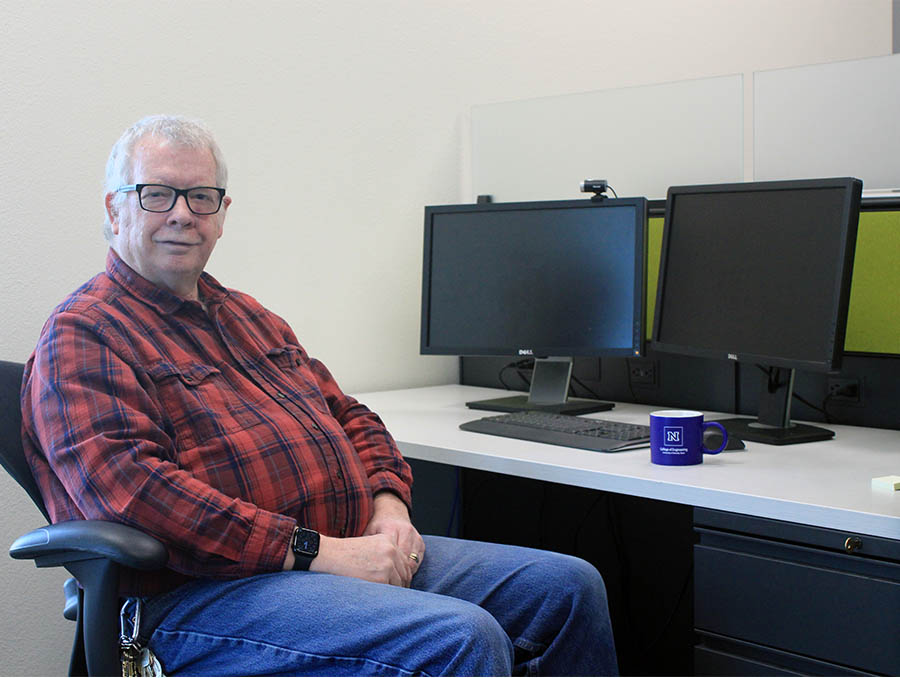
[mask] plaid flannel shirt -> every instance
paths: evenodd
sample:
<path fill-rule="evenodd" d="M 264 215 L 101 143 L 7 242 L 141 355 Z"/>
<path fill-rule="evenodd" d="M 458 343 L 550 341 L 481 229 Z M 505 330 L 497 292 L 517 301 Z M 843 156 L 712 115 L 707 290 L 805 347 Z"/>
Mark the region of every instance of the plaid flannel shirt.
<path fill-rule="evenodd" d="M 287 323 L 249 296 L 223 287 L 205 272 L 198 283 L 202 304 L 177 297 L 139 276 L 110 249 L 106 270 L 83 285 L 54 310 L 26 367 L 22 398 L 24 448 L 53 521 L 102 518 L 134 526 L 162 540 L 169 552 L 168 569 L 161 573 L 126 572 L 122 592 L 143 595 L 165 591 L 194 577 L 235 578 L 281 569 L 295 525 L 299 524 L 338 538 L 362 535 L 372 515 L 374 492 L 391 490 L 409 505 L 412 476 L 391 436 L 375 413 L 342 392 L 326 367 L 306 354 Z"/>

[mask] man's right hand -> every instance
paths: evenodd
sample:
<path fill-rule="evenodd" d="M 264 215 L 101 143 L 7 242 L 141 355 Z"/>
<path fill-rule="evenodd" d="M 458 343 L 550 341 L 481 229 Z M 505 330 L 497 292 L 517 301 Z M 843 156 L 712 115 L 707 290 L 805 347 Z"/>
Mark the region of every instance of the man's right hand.
<path fill-rule="evenodd" d="M 412 561 L 408 559 L 408 555 L 401 552 L 388 536 L 383 534 L 376 534 L 368 536 L 338 539 L 321 535 L 318 555 L 311 562 L 309 570 L 359 578 L 378 583 L 385 583 L 398 586 L 408 587 L 413 574 Z"/>

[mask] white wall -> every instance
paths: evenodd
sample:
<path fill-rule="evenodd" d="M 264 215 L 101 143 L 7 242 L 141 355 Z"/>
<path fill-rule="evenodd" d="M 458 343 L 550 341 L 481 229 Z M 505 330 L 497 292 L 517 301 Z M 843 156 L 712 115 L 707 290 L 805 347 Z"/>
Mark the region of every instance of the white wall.
<path fill-rule="evenodd" d="M 348 391 L 359 391 L 445 383 L 456 379 L 454 359 L 418 356 L 422 206 L 471 199 L 467 121 L 471 105 L 889 54 L 892 48 L 891 0 L 631 0 L 563 0 L 551 3 L 514 0 L 318 0 L 238 2 L 148 0 L 142 4 L 106 0 L 46 1 L 0 0 L 0 318 L 0 359 L 25 360 L 50 309 L 69 291 L 103 267 L 101 174 L 109 148 L 127 124 L 148 113 L 179 112 L 204 118 L 217 134 L 232 171 L 229 190 L 234 199 L 223 237 L 207 268 L 225 284 L 245 290 L 288 319 L 308 350 L 325 361 Z M 64 674 L 72 625 L 61 620 L 60 575 L 0 557 L 0 674 Z M 37 512 L 6 477 L 0 478 L 0 545 L 40 523 Z"/>

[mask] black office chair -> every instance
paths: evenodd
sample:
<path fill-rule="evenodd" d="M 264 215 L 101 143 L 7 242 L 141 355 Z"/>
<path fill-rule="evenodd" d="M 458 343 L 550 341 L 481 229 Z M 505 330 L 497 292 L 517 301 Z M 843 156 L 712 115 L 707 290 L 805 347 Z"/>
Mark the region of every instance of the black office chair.
<path fill-rule="evenodd" d="M 139 530 L 114 522 L 87 520 L 58 523 L 34 530 L 18 538 L 10 548 L 10 555 L 17 559 L 33 559 L 37 567 L 63 566 L 75 577 L 65 582 L 66 603 L 63 616 L 76 622 L 76 629 L 68 675 L 98 675 L 109 676 L 121 674 L 118 641 L 120 633 L 118 585 L 120 565 L 145 571 L 164 567 L 168 554 L 162 543 Z M 20 391 L 24 366 L 19 363 L 0 361 L 0 462 L 6 470 L 25 490 L 49 522 L 49 516 L 24 454 L 21 441 Z"/>

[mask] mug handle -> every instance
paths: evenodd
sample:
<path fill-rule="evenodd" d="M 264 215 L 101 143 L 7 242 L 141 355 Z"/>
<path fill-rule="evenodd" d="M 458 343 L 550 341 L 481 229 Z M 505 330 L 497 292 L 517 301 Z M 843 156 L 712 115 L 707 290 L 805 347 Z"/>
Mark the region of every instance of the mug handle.
<path fill-rule="evenodd" d="M 708 427 L 712 426 L 717 428 L 721 431 L 723 438 L 721 446 L 715 450 L 709 450 L 701 443 L 702 452 L 709 454 L 717 454 L 724 450 L 727 444 L 728 438 L 727 430 L 719 423 L 714 421 L 709 422 L 703 422 L 702 427 L 704 430 Z"/>

